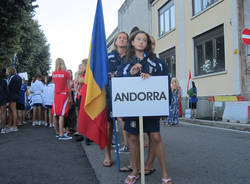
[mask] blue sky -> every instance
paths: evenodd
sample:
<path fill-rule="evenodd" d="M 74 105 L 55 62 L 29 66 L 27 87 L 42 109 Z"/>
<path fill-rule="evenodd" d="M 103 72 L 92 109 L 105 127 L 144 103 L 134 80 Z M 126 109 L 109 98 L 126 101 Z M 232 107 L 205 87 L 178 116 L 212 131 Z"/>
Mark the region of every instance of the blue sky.
<path fill-rule="evenodd" d="M 42 31 L 43 30 L 50 45 L 50 50 L 52 62 L 52 70 L 54 70 L 54 62 L 56 58 L 60 57 L 64 59 L 68 68 L 73 70 L 73 72 L 76 72 L 80 63 L 82 59 L 87 58 L 89 50 L 94 18 L 97 1 L 98 0 L 37 0 L 36 4 L 40 7 L 36 9 L 36 13 L 35 18 L 41 26 Z M 106 36 L 107 38 L 111 34 L 118 24 L 118 11 L 121 6 L 125 0 L 102 0 L 103 7 Z"/>

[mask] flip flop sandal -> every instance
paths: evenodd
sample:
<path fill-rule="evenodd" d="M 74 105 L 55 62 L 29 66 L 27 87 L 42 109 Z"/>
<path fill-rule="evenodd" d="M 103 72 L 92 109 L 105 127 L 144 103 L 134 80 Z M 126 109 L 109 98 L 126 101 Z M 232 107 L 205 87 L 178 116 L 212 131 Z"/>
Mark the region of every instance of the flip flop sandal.
<path fill-rule="evenodd" d="M 132 172 L 134 170 L 132 168 L 128 166 L 123 166 L 125 167 L 120 168 L 120 172 Z"/>
<path fill-rule="evenodd" d="M 145 175 L 149 175 L 156 171 L 156 169 L 154 168 L 150 169 L 145 169 L 144 172 Z M 139 175 L 141 175 L 141 171 L 140 170 L 138 171 Z"/>
<path fill-rule="evenodd" d="M 155 172 L 157 170 L 154 168 L 150 169 L 145 169 L 145 175 L 149 175 Z"/>
<path fill-rule="evenodd" d="M 112 161 L 111 160 L 107 160 L 103 162 L 103 166 L 106 167 L 111 167 L 112 165 Z"/>
<path fill-rule="evenodd" d="M 124 184 L 135 184 L 137 180 L 139 177 L 139 175 L 137 176 L 128 175 L 124 182 Z"/>
<path fill-rule="evenodd" d="M 172 179 L 168 178 L 169 179 L 162 179 L 162 184 L 169 184 L 167 183 L 172 182 Z"/>

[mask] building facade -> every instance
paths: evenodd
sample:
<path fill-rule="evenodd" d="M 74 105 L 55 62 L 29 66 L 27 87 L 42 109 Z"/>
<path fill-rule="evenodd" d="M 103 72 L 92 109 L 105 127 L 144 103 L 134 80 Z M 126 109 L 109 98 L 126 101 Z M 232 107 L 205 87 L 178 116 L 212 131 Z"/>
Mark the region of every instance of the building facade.
<path fill-rule="evenodd" d="M 212 111 L 210 102 L 208 102 L 208 97 L 213 96 L 244 95 L 246 99 L 249 99 L 250 88 L 248 69 L 249 57 L 246 56 L 247 47 L 241 42 L 241 30 L 248 25 L 246 18 L 249 13 L 249 1 L 245 0 L 167 0 L 156 0 L 152 2 L 152 33 L 157 41 L 156 50 L 160 57 L 168 63 L 173 77 L 177 77 L 181 84 L 184 100 L 186 95 L 187 81 L 187 76 L 190 71 L 192 75 L 192 79 L 196 84 L 198 91 L 199 100 L 198 105 L 198 115 L 201 117 L 211 116 Z"/>

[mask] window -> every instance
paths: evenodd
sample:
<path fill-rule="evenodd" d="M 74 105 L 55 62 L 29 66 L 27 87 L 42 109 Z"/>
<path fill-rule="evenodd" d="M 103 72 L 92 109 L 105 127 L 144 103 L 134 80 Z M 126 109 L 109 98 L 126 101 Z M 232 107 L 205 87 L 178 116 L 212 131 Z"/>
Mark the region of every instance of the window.
<path fill-rule="evenodd" d="M 170 75 L 170 77 L 176 77 L 176 59 L 175 48 L 170 48 L 172 49 L 169 49 L 166 51 L 160 54 L 159 55 L 159 56 L 168 66 L 169 71 Z"/>
<path fill-rule="evenodd" d="M 207 74 L 225 71 L 225 63 L 224 42 L 224 30 L 223 25 L 215 28 L 194 38 L 195 64 L 195 76 L 199 76 Z"/>
<path fill-rule="evenodd" d="M 193 4 L 193 16 L 206 9 L 216 2 L 220 0 L 192 0 Z"/>
<path fill-rule="evenodd" d="M 175 27 L 175 9 L 174 0 L 169 0 L 165 5 L 158 10 L 159 18 L 159 36 L 161 36 L 174 29 Z"/>

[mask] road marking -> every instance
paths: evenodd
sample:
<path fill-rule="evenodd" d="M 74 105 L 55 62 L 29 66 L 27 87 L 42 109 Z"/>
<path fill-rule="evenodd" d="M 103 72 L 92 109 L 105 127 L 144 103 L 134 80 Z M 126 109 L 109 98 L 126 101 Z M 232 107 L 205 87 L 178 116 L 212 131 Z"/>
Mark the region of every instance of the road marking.
<path fill-rule="evenodd" d="M 240 133 L 250 134 L 250 132 L 246 131 L 231 129 L 227 128 L 217 127 L 205 125 L 194 124 L 192 123 L 180 122 L 181 124 L 193 126 L 204 127 L 214 129 L 223 130 L 235 132 Z"/>

